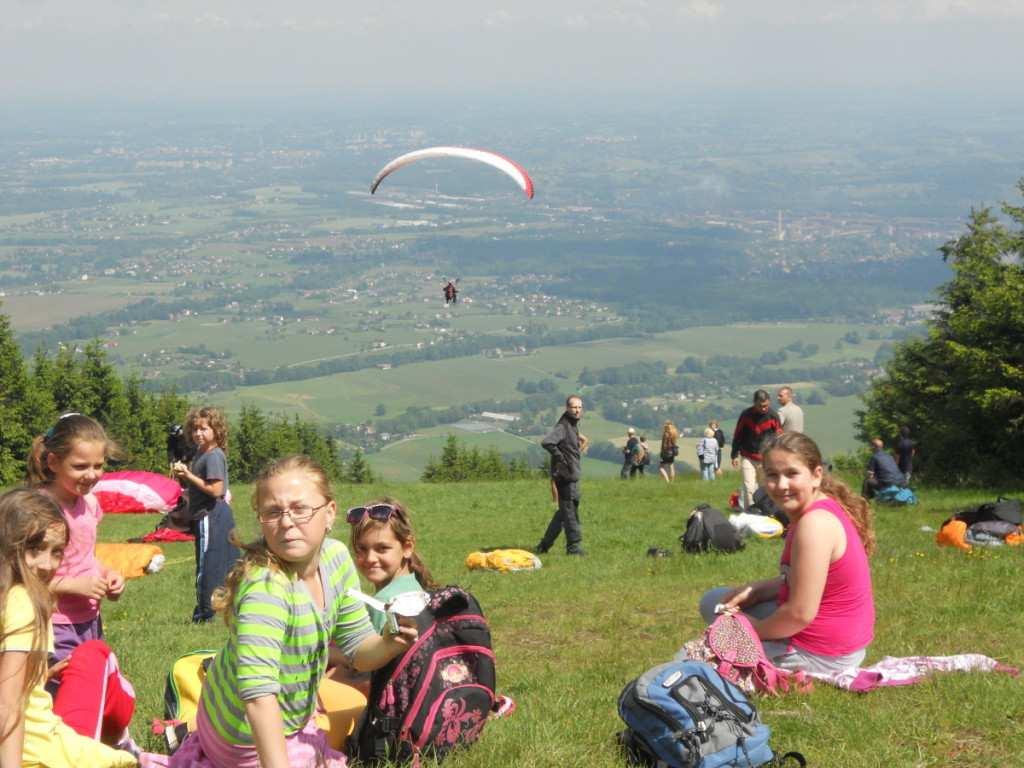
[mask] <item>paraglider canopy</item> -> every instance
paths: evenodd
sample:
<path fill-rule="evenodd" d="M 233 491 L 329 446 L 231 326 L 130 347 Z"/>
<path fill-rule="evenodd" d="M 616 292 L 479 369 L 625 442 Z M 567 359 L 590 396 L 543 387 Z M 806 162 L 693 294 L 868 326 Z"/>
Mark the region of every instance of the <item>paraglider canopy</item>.
<path fill-rule="evenodd" d="M 174 508 L 182 492 L 181 486 L 174 480 L 153 472 L 128 470 L 107 473 L 93 486 L 93 491 L 99 502 L 101 509 L 106 513 L 127 513 L 166 512 Z"/>
<path fill-rule="evenodd" d="M 524 168 L 510 159 L 490 151 L 463 147 L 437 146 L 407 153 L 392 160 L 379 171 L 371 184 L 370 191 L 372 195 L 384 179 L 393 172 L 407 165 L 426 159 L 433 158 L 456 157 L 487 164 L 501 171 L 516 181 L 528 199 L 532 199 L 534 195 L 533 182 Z"/>

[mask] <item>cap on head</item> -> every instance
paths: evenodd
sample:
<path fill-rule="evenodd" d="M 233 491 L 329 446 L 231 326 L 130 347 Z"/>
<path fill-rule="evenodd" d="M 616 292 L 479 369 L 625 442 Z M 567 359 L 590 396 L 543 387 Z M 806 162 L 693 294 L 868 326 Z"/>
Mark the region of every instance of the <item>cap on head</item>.
<path fill-rule="evenodd" d="M 636 431 L 633 427 L 629 427 L 627 430 L 627 434 L 632 435 L 636 433 Z"/>

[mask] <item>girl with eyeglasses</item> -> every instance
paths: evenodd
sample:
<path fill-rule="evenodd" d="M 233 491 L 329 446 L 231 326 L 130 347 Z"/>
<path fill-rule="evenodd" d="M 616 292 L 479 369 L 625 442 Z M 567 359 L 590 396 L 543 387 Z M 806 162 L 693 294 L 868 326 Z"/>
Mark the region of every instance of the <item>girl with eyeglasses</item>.
<path fill-rule="evenodd" d="M 429 570 L 416 551 L 416 539 L 408 513 L 398 501 L 386 498 L 349 509 L 347 519 L 351 527 L 350 543 L 359 572 L 374 587 L 376 598 L 385 603 L 404 593 L 436 589 Z M 386 620 L 385 614 L 370 607 L 370 619 L 377 632 L 382 631 Z"/>
<path fill-rule="evenodd" d="M 197 714 L 197 730 L 189 735 L 170 760 L 170 767 L 231 768 L 345 767 L 344 755 L 332 748 L 314 721 L 318 688 L 333 654 L 362 671 L 380 668 L 413 644 L 419 634 L 414 626 L 400 626 L 397 633 L 382 636 L 374 631 L 363 603 L 345 594 L 349 588 L 359 588 L 359 579 L 346 545 L 328 536 L 335 519 L 336 506 L 328 479 L 322 468 L 307 456 L 292 456 L 276 462 L 263 471 L 255 487 L 253 502 L 261 528 L 260 539 L 244 547 L 243 559 L 231 570 L 224 587 L 215 594 L 214 605 L 224 615 L 230 637 L 208 669 Z"/>

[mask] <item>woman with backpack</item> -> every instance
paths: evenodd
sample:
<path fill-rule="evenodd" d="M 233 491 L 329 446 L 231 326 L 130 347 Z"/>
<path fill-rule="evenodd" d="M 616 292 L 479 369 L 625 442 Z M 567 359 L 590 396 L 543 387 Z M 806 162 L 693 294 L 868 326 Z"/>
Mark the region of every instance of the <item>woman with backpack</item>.
<path fill-rule="evenodd" d="M 671 483 L 675 477 L 674 462 L 678 454 L 678 438 L 679 434 L 678 430 L 670 420 L 664 423 L 661 445 L 659 473 L 667 483 Z"/>
<path fill-rule="evenodd" d="M 870 507 L 864 499 L 825 471 L 818 446 L 802 433 L 788 432 L 769 437 L 761 448 L 766 491 L 778 507 L 792 520 L 781 557 L 780 576 L 732 588 L 717 588 L 704 594 L 699 607 L 707 623 L 713 622 L 716 612 L 744 611 L 762 641 L 766 655 L 780 668 L 827 674 L 861 666 L 874 633 L 875 614 L 868 558 L 874 548 L 875 540 Z"/>

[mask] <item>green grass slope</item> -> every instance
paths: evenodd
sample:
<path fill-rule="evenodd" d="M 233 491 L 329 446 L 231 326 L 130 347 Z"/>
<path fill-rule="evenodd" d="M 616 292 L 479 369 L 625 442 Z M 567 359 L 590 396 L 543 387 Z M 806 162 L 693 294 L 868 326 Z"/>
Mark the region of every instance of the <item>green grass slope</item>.
<path fill-rule="evenodd" d="M 459 583 L 477 594 L 492 624 L 501 690 L 515 697 L 519 708 L 511 718 L 490 724 L 477 745 L 447 761 L 452 768 L 560 766 L 621 767 L 613 736 L 622 726 L 615 712 L 616 697 L 626 682 L 703 631 L 695 605 L 705 589 L 773 574 L 781 548 L 780 541 L 754 542 L 738 554 L 693 556 L 679 553 L 677 541 L 687 511 L 702 500 L 723 506 L 738 477 L 731 473 L 710 485 L 688 477 L 670 487 L 658 481 L 630 482 L 588 478 L 583 481 L 581 515 L 588 557 L 578 560 L 553 551 L 538 572 L 507 575 L 466 571 L 462 561 L 471 550 L 486 546 L 535 544 L 553 511 L 545 481 L 500 484 L 412 485 L 338 488 L 342 508 L 388 492 L 403 500 L 414 513 L 424 557 L 441 583 Z M 777 749 L 803 751 L 812 766 L 1020 766 L 1019 744 L 1024 732 L 1024 698 L 1020 681 L 1001 674 L 954 674 L 936 677 L 918 685 L 857 695 L 819 686 L 810 694 L 758 700 Z M 871 562 L 879 622 L 868 663 L 887 655 L 982 653 L 1024 666 L 1021 569 L 1024 550 L 1010 547 L 967 554 L 935 546 L 932 532 L 953 509 L 993 497 L 995 492 L 922 490 L 918 508 L 877 510 L 878 551 Z M 163 572 L 131 582 L 122 601 L 104 606 L 105 631 L 140 695 L 134 730 L 143 739 L 150 718 L 161 715 L 165 675 L 174 657 L 194 649 L 219 647 L 226 636 L 222 624 L 196 628 L 186 623 L 193 603 L 192 545 L 165 546 L 169 562 Z M 107 516 L 100 527 L 101 540 L 120 540 L 152 528 L 154 517 Z M 246 488 L 237 486 L 235 512 L 244 536 L 255 531 Z M 674 557 L 654 560 L 644 556 L 653 544 L 674 550 Z M 344 541 L 348 527 L 339 519 L 334 533 Z"/>

